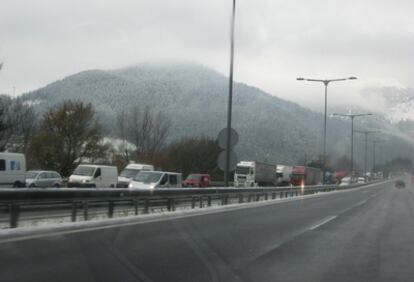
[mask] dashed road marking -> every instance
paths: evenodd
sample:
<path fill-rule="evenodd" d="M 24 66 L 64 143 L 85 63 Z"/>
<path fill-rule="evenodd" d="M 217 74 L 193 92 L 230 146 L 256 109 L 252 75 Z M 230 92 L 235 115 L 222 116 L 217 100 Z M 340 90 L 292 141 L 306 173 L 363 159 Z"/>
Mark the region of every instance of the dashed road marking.
<path fill-rule="evenodd" d="M 325 219 L 321 222 L 317 224 L 310 227 L 309 230 L 314 230 L 327 223 L 331 221 L 337 217 L 337 215 L 333 216 L 332 216 Z"/>

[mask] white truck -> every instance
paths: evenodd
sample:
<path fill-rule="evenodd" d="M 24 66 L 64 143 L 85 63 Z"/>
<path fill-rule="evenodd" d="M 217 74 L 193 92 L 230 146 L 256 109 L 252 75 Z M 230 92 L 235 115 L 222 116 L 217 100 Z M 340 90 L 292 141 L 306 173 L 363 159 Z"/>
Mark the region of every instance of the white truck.
<path fill-rule="evenodd" d="M 115 188 L 117 183 L 118 177 L 118 172 L 116 166 L 111 166 L 87 164 L 80 164 L 75 170 L 69 178 L 68 183 L 68 187 L 74 187 L 107 188 Z"/>
<path fill-rule="evenodd" d="M 290 184 L 290 181 L 293 167 L 292 166 L 282 165 L 277 165 L 276 172 L 277 182 L 277 186 L 285 186 Z"/>
<path fill-rule="evenodd" d="M 153 171 L 155 166 L 151 165 L 143 164 L 131 163 L 126 166 L 122 171 L 118 177 L 118 180 L 117 187 L 122 188 L 128 188 L 129 185 L 133 178 L 141 171 Z"/>
<path fill-rule="evenodd" d="M 276 173 L 276 164 L 271 164 L 253 161 L 242 161 L 237 164 L 235 171 L 234 178 L 234 183 L 235 187 L 245 187 L 268 186 L 276 186 L 277 182 Z"/>
<path fill-rule="evenodd" d="M 24 154 L 16 153 L 0 152 L 0 187 L 25 187 L 26 163 L 25 156 Z"/>

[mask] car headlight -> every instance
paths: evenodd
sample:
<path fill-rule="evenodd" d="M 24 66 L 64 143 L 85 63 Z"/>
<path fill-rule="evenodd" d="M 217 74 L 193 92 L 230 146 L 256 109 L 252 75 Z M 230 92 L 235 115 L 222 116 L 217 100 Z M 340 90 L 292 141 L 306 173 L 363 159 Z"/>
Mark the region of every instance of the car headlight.
<path fill-rule="evenodd" d="M 90 181 L 88 179 L 84 179 L 80 181 L 83 183 L 88 183 Z"/>

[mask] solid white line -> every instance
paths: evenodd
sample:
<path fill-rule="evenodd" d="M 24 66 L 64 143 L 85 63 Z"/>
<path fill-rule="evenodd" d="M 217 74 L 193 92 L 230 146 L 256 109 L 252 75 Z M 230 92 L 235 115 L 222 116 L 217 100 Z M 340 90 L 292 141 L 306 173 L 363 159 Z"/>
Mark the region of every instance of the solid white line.
<path fill-rule="evenodd" d="M 327 218 L 321 222 L 309 228 L 308 230 L 314 230 L 323 225 L 331 221 L 337 217 L 337 215 L 333 216 L 332 216 L 328 218 Z"/>
<path fill-rule="evenodd" d="M 134 217 L 111 219 L 74 223 L 62 224 L 54 226 L 35 227 L 8 229 L 4 232 L 0 229 L 0 244 L 5 243 L 39 238 L 49 236 L 53 236 L 70 234 L 123 227 L 149 223 L 201 216 L 218 213 L 235 211 L 245 209 L 261 207 L 270 205 L 286 203 L 295 201 L 322 197 L 335 194 L 332 192 L 328 192 L 288 198 L 271 199 L 267 201 L 253 202 L 249 202 L 241 204 L 232 204 L 225 206 L 212 207 L 200 210 L 189 210 L 189 212 L 169 212 L 166 214 L 158 214 L 142 215 Z M 353 192 L 372 187 L 383 183 L 375 183 L 364 186 L 351 189 L 338 190 L 334 193 L 342 193 Z M 335 216 L 315 226 L 307 230 L 312 230 L 337 217 Z M 39 233 L 33 234 L 34 231 Z"/>

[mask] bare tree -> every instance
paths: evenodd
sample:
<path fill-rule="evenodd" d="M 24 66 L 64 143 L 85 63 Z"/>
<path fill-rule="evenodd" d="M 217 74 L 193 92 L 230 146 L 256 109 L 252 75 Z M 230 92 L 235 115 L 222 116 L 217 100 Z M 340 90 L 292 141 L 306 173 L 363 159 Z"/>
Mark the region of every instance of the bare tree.
<path fill-rule="evenodd" d="M 2 96 L 0 99 L 0 151 L 4 151 L 8 144 L 13 132 L 12 126 L 13 124 L 11 120 L 10 114 L 11 100 L 10 98 L 6 96 Z"/>
<path fill-rule="evenodd" d="M 161 150 L 164 145 L 165 145 L 168 135 L 171 124 L 170 120 L 167 119 L 165 115 L 164 115 L 160 112 L 158 112 L 155 117 L 153 130 L 151 136 L 151 143 L 152 145 L 150 151 L 155 152 Z"/>
<path fill-rule="evenodd" d="M 143 111 L 137 106 L 132 108 L 127 118 L 127 124 L 129 140 L 135 145 L 138 155 L 146 154 L 146 157 L 152 158 L 153 154 L 161 150 L 164 145 L 167 138 L 170 126 L 170 121 L 160 112 L 154 114 L 154 113 L 149 106 L 145 107 Z"/>
<path fill-rule="evenodd" d="M 32 107 L 24 104 L 20 99 L 16 99 L 13 111 L 15 116 L 14 115 L 15 131 L 15 135 L 19 136 L 20 142 L 21 152 L 26 153 L 31 136 L 33 135 L 36 127 L 37 120 L 36 115 Z"/>
<path fill-rule="evenodd" d="M 30 139 L 35 130 L 37 119 L 33 108 L 25 104 L 20 98 L 14 99 L 6 96 L 0 97 L 0 150 L 10 149 L 14 151 L 19 151 L 25 153 Z"/>
<path fill-rule="evenodd" d="M 125 111 L 122 111 L 117 114 L 117 120 L 118 132 L 122 142 L 120 148 L 119 148 L 122 153 L 122 154 L 127 164 L 129 161 L 129 154 L 127 144 L 127 140 L 128 122 L 127 124 L 128 117 Z"/>

